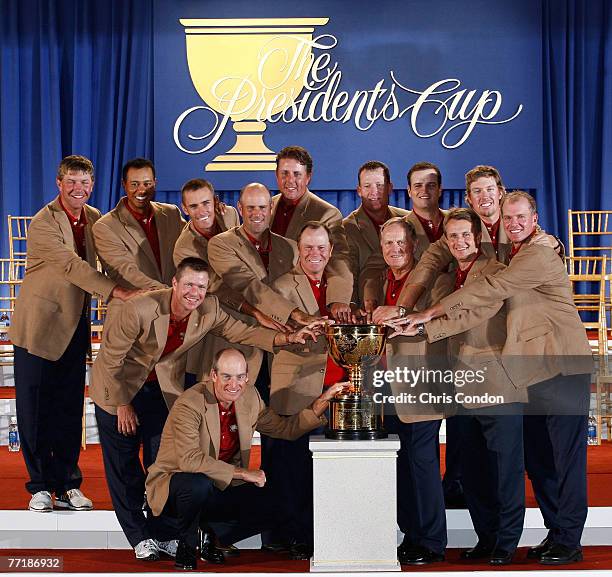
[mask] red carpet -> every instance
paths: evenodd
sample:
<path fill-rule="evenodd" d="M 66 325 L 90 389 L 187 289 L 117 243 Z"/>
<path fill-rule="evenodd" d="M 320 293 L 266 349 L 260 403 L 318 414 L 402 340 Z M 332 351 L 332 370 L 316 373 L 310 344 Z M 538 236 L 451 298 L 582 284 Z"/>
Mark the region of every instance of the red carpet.
<path fill-rule="evenodd" d="M 63 571 L 73 573 L 77 572 L 100 573 L 176 572 L 171 559 L 164 559 L 157 562 L 144 562 L 135 560 L 132 550 L 37 550 L 35 555 L 46 556 L 63 556 Z M 224 573 L 232 572 L 259 573 L 309 572 L 309 561 L 290 561 L 286 555 L 268 553 L 257 550 L 243 550 L 239 557 L 230 559 L 225 566 L 212 566 L 201 562 L 198 567 L 200 571 Z M 600 570 L 612 568 L 612 547 L 584 547 L 585 560 L 581 563 L 557 567 L 544 566 L 533 560 L 525 559 L 526 549 L 518 549 L 515 563 L 497 570 L 515 571 L 522 570 Z M 460 549 L 448 549 L 446 562 L 433 564 L 426 567 L 414 567 L 403 566 L 404 572 L 468 571 L 491 570 L 486 563 L 476 564 L 459 560 Z M 2 551 L 2 556 L 25 555 L 33 555 L 32 550 L 21 550 L 7 549 Z"/>
<path fill-rule="evenodd" d="M 29 495 L 23 486 L 27 478 L 24 462 L 20 453 L 10 453 L 3 446 L 0 452 L 0 470 L 2 474 L 0 481 L 0 510 L 23 509 L 29 500 Z M 605 443 L 599 446 L 588 447 L 588 472 L 589 506 L 595 507 L 612 506 L 612 493 L 609 489 L 612 485 L 612 443 Z M 84 479 L 82 487 L 83 492 L 93 500 L 97 510 L 108 510 L 112 509 L 104 475 L 100 445 L 89 445 L 86 450 L 82 451 L 79 463 L 82 470 Z M 536 507 L 530 482 L 526 479 L 527 507 Z M 251 468 L 258 467 L 260 460 L 259 446 L 253 448 L 251 459 Z M 442 473 L 444 460 L 444 444 L 441 449 Z"/>

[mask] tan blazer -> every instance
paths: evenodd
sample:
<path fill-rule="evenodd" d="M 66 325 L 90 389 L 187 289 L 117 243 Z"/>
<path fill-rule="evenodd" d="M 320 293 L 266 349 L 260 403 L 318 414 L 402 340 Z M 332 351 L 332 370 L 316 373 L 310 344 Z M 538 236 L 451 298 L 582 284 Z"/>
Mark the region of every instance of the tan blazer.
<path fill-rule="evenodd" d="M 155 463 L 150 467 L 146 483 L 147 499 L 154 515 L 160 515 L 168 498 L 170 481 L 174 473 L 201 473 L 209 477 L 221 491 L 229 485 L 242 484 L 242 481 L 233 480 L 235 467 L 248 468 L 253 434 L 255 430 L 275 438 L 294 440 L 311 430 L 326 424 L 326 418 L 320 418 L 309 408 L 292 417 L 281 417 L 266 407 L 255 387 L 247 387 L 241 397 L 235 402 L 236 418 L 238 428 L 240 448 L 235 462 L 227 463 L 218 459 L 220 444 L 220 425 L 218 405 L 212 382 L 201 382 L 184 392 L 171 409 L 162 433 L 160 448 Z"/>
<path fill-rule="evenodd" d="M 481 321 L 475 319 L 474 311 L 514 297 L 507 305 L 507 337 L 502 353 L 503 366 L 515 385 L 520 388 L 544 381 L 560 374 L 565 375 L 591 373 L 593 366 L 592 355 L 585 331 L 574 304 L 570 285 L 564 264 L 552 248 L 536 244 L 526 244 L 514 257 L 507 268 L 493 275 L 487 275 L 441 300 L 448 318 L 457 322 L 452 328 L 453 335 L 467 330 Z M 441 331 L 430 337 L 441 339 L 450 336 L 451 332 Z"/>
<path fill-rule="evenodd" d="M 271 252 L 269 260 L 269 272 L 267 271 L 259 254 L 244 232 L 242 225 L 215 236 L 208 242 L 208 253 L 210 264 L 226 285 L 243 295 L 245 300 L 279 323 L 286 323 L 290 314 L 295 308 L 294 304 L 278 295 L 270 286 L 275 279 L 292 269 L 297 261 L 297 246 L 295 242 L 279 235 L 271 233 Z"/>
<path fill-rule="evenodd" d="M 279 350 L 274 356 L 271 369 L 270 407 L 279 414 L 292 415 L 309 406 L 322 392 L 327 359 L 327 350 L 324 336 L 320 336 L 316 342 L 308 341 L 306 345 L 297 345 Z M 283 275 L 272 283 L 272 288 L 302 310 L 314 316 L 319 316 L 319 308 L 308 279 L 298 264 L 292 271 Z"/>
<path fill-rule="evenodd" d="M 117 406 L 130 403 L 142 386 L 150 372 L 155 368 L 162 393 L 169 409 L 183 390 L 187 351 L 196 344 L 210 331 L 230 341 L 256 346 L 272 352 L 275 331 L 259 327 L 252 327 L 232 318 L 222 310 L 216 297 L 207 295 L 203 304 L 191 313 L 183 344 L 177 349 L 161 358 L 166 343 L 170 318 L 170 304 L 172 289 L 162 289 L 137 296 L 119 305 L 112 303 L 106 319 L 101 349 L 93 365 L 92 380 L 89 390 L 92 400 L 108 413 L 115 414 Z"/>
<path fill-rule="evenodd" d="M 57 198 L 34 215 L 28 230 L 26 273 L 15 304 L 14 316 L 9 331 L 9 336 L 14 345 L 24 348 L 30 353 L 54 362 L 62 356 L 71 340 L 83 311 L 89 304 L 89 293 L 95 293 L 108 300 L 116 284 L 96 270 L 96 261 L 91 227 L 100 217 L 100 211 L 87 205 L 83 207 L 88 223 L 85 228 L 85 236 L 87 260 L 83 260 L 77 253 L 69 220 Z"/>
<path fill-rule="evenodd" d="M 473 315 L 482 317 L 482 322 L 471 329 L 448 339 L 449 357 L 454 370 L 484 371 L 485 379 L 483 383 L 475 380 L 458 386 L 455 380 L 455 392 L 468 396 L 488 394 L 503 397 L 503 403 L 528 402 L 526 389 L 517 389 L 506 372 L 502 362 L 502 351 L 506 341 L 506 304 L 511 305 L 512 298 L 507 301 L 494 301 L 488 307 L 484 305 L 472 311 Z M 465 286 L 469 286 L 487 275 L 493 275 L 506 267 L 494 259 L 481 255 L 473 265 L 465 281 Z M 432 292 L 432 301 L 436 302 L 454 291 L 455 272 L 448 272 L 439 277 Z M 436 341 L 435 335 L 445 332 L 452 332 L 454 320 L 442 317 L 426 323 L 425 328 L 429 340 Z M 476 408 L 500 403 L 479 403 L 462 402 L 466 408 Z"/>
<path fill-rule="evenodd" d="M 359 284 L 360 272 L 365 269 L 366 263 L 369 257 L 372 253 L 381 254 L 380 238 L 375 226 L 366 213 L 362 205 L 352 212 L 343 220 L 343 224 L 346 234 L 347 241 L 349 249 L 349 255 L 353 277 L 353 293 L 352 300 L 357 303 L 361 301 L 362 295 L 359 294 Z M 401 216 L 405 216 L 410 212 L 404 209 L 391 206 L 387 207 L 392 218 Z"/>
<path fill-rule="evenodd" d="M 336 302 L 347 304 L 351 302 L 353 287 L 349 250 L 345 232 L 342 222 L 342 213 L 334 206 L 307 190 L 297 204 L 285 236 L 295 241 L 303 225 L 309 221 L 316 221 L 326 224 L 331 230 L 334 246 L 332 256 L 328 266 L 327 305 Z M 278 194 L 272 198 L 272 223 L 282 195 Z"/>
<path fill-rule="evenodd" d="M 386 348 L 387 369 L 393 371 L 402 370 L 406 367 L 415 371 L 421 368 L 430 369 L 446 369 L 447 353 L 447 346 L 446 342 L 429 343 L 426 338 L 418 337 L 396 337 L 387 341 Z M 429 403 L 412 405 L 399 403 L 395 405 L 397 415 L 402 422 L 409 423 L 443 419 L 447 408 L 441 403 Z M 433 394 L 447 394 L 450 390 L 450 386 L 442 390 L 438 385 L 434 388 L 422 382 L 415 387 L 411 387 L 404 382 L 394 380 L 390 383 L 392 394 L 396 396 L 406 393 L 419 394 L 429 392 Z M 380 275 L 378 284 L 379 288 L 379 293 L 375 295 L 377 302 L 384 304 L 388 282 L 387 277 L 387 268 Z M 430 305 L 432 295 L 428 291 L 421 296 L 415 308 L 418 311 L 423 311 Z M 424 407 L 425 411 L 418 411 Z"/>
<path fill-rule="evenodd" d="M 198 344 L 189 350 L 187 361 L 187 372 L 194 374 L 200 379 L 209 373 L 216 352 L 231 345 L 227 340 L 210 333 Z M 240 320 L 252 326 L 256 325 L 253 318 L 237 313 L 245 300 L 242 294 L 225 284 L 211 266 L 209 270 L 209 284 L 207 292 L 216 296 L 221 304 L 221 308 L 231 316 Z M 188 223 L 184 228 L 174 247 L 174 261 L 176 265 L 186 257 L 198 257 L 208 262 L 208 239 L 194 231 L 192 223 Z M 235 348 L 239 349 L 246 357 L 250 374 L 255 381 L 261 366 L 263 355 L 259 349 L 242 345 L 232 344 Z M 227 207 L 225 215 L 215 214 L 223 231 L 238 223 L 238 215 L 234 207 Z"/>
<path fill-rule="evenodd" d="M 453 262 L 453 257 L 448 247 L 446 239 L 444 236 L 434 243 L 428 246 L 426 252 L 422 255 L 416 268 L 411 274 L 409 281 L 412 284 L 416 284 L 428 287 L 434 283 L 438 274 Z M 498 251 L 496 252 L 486 227 L 482 224 L 481 250 L 482 254 L 489 258 L 495 259 L 503 264 L 507 264 L 512 245 L 507 236 L 503 223 L 500 222 L 498 237 Z"/>
<path fill-rule="evenodd" d="M 174 246 L 185 224 L 177 206 L 155 202 L 151 202 L 159 240 L 161 266 L 160 270 L 151 247 L 141 226 L 128 210 L 122 197 L 115 208 L 101 218 L 94 227 L 93 231 L 97 253 L 105 269 L 110 277 L 131 288 L 140 289 L 159 289 L 171 285 L 175 269 L 172 257 Z"/>
<path fill-rule="evenodd" d="M 379 278 L 383 271 L 386 271 L 387 266 L 382 255 L 380 248 L 379 251 L 370 255 L 360 276 L 361 292 L 364 300 L 373 300 L 377 299 L 380 292 Z M 414 226 L 417 237 L 417 245 L 414 257 L 418 260 L 416 268 L 411 272 L 409 281 L 412 282 L 412 278 L 418 269 L 420 260 L 424 254 L 428 254 L 430 247 L 442 241 L 439 240 L 432 245 L 419 219 L 413 211 L 409 211 L 405 218 L 405 220 Z M 443 268 L 452 261 L 452 258 L 445 264 Z M 445 217 L 448 211 L 442 210 Z M 429 284 L 426 287 L 431 288 Z"/>

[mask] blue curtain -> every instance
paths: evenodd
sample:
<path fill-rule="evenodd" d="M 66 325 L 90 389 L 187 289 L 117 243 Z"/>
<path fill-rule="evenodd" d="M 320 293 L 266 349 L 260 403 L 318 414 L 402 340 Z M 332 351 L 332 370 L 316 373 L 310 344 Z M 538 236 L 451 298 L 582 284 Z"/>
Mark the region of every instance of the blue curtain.
<path fill-rule="evenodd" d="M 96 168 L 96 183 L 92 203 L 106 213 L 121 197 L 120 172 L 122 163 L 135 155 L 155 159 L 153 147 L 153 3 L 148 0 L 3 0 L 0 28 L 0 210 L 3 223 L 7 214 L 31 215 L 56 195 L 55 173 L 59 160 L 67 154 L 78 153 L 91 157 Z M 612 14 L 610 0 L 543 0 L 543 113 L 545 189 L 537 192 L 543 224 L 566 239 L 568 208 L 612 208 Z M 321 195 L 347 214 L 358 204 L 354 191 L 321 191 Z M 0 228 L 0 256 L 8 256 L 6 224 Z M 159 191 L 159 199 L 178 202 L 178 191 Z M 220 191 L 226 202 L 234 203 L 236 191 Z M 404 191 L 397 191 L 393 198 L 397 205 L 405 206 Z M 444 206 L 458 203 L 454 194 L 445 196 Z"/>
<path fill-rule="evenodd" d="M 136 156 L 152 157 L 153 66 L 152 53 L 152 3 L 147 1 L 45 0 L 2 0 L 0 45 L 0 208 L 4 223 L 7 215 L 32 215 L 56 195 L 55 172 L 62 157 L 75 153 L 90 157 L 96 169 L 96 179 L 92 203 L 105 213 L 120 198 L 120 172 L 122 163 L 128 158 Z M 1 227 L 0 256 L 8 256 L 6 226 Z"/>
<path fill-rule="evenodd" d="M 539 210 L 549 229 L 553 229 L 563 239 L 567 238 L 567 209 L 588 210 L 612 209 L 612 3 L 608 0 L 544 0 L 542 21 L 544 102 L 543 109 L 545 191 L 540 197 Z"/>

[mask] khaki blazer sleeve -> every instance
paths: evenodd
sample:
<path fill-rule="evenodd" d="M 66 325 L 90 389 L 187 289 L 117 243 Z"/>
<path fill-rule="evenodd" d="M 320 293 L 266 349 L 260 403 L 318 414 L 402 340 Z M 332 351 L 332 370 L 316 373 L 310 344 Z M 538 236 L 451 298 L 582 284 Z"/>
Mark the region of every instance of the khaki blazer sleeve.
<path fill-rule="evenodd" d="M 195 407 L 179 399 L 172 408 L 172 414 L 169 420 L 171 431 L 167 437 L 172 439 L 174 443 L 174 453 L 176 457 L 179 471 L 187 473 L 202 473 L 210 477 L 221 490 L 225 489 L 232 481 L 235 469 L 234 465 L 217 459 L 204 452 L 201 447 L 200 428 L 203 417 L 202 413 Z"/>
<path fill-rule="evenodd" d="M 381 294 L 381 277 L 382 279 L 387 266 L 381 253 L 373 252 L 368 258 L 359 278 L 360 290 L 364 301 L 373 301 L 379 305 L 385 304 L 380 301 Z"/>
<path fill-rule="evenodd" d="M 311 408 L 307 408 L 294 415 L 288 416 L 279 416 L 276 412 L 269 408 L 261 400 L 260 405 L 261 410 L 258 419 L 256 429 L 261 433 L 271 437 L 293 441 L 308 432 L 318 427 L 326 424 L 327 420 L 323 417 L 317 417 Z"/>
<path fill-rule="evenodd" d="M 260 348 L 270 352 L 274 352 L 274 341 L 277 331 L 258 326 L 250 326 L 239 320 L 231 316 L 218 306 L 218 300 L 215 321 L 211 328 L 212 333 L 229 341 Z"/>
<path fill-rule="evenodd" d="M 94 400 L 104 405 L 99 389 L 105 387 L 104 398 L 108 398 L 112 405 L 117 406 L 128 404 L 132 401 L 135 392 L 127 386 L 127 379 L 124 373 L 124 362 L 129 352 L 136 341 L 141 330 L 140 323 L 137 311 L 133 303 L 129 302 L 114 305 L 121 308 L 109 313 L 104 328 L 104 341 L 100 352 L 94 364 L 93 377 L 101 381 L 94 383 L 94 387 L 97 391 Z"/>
<path fill-rule="evenodd" d="M 99 272 L 82 259 L 73 249 L 65 244 L 59 227 L 53 225 L 45 219 L 34 219 L 30 225 L 28 237 L 29 254 L 35 255 L 46 263 L 62 271 L 64 278 L 69 282 L 89 293 L 101 295 L 104 299 L 109 299 L 116 283 Z"/>
<path fill-rule="evenodd" d="M 550 279 L 554 279 L 558 274 L 560 260 L 555 251 L 547 247 L 535 245 L 526 245 L 521 248 L 508 267 L 493 275 L 487 275 L 480 280 L 462 288 L 445 298 L 441 302 L 448 317 L 455 317 L 460 309 L 470 310 L 505 300 L 519 292 L 530 289 L 536 289 L 544 284 Z"/>
<path fill-rule="evenodd" d="M 162 283 L 144 274 L 139 268 L 133 257 L 119 235 L 105 220 L 101 219 L 93 226 L 93 232 L 96 251 L 105 269 L 110 277 L 118 280 L 124 279 L 134 287 L 149 290 L 168 288 Z"/>
<path fill-rule="evenodd" d="M 210 240 L 208 247 L 208 255 L 211 265 L 218 275 L 222 278 L 223 282 L 243 295 L 245 300 L 278 322 L 285 324 L 289 318 L 292 311 L 296 308 L 294 304 L 280 296 L 277 292 L 260 280 L 253 270 L 243 259 L 241 255 L 218 235 Z"/>
<path fill-rule="evenodd" d="M 324 221 L 330 228 L 334 245 L 331 258 L 326 268 L 327 282 L 328 283 L 326 295 L 327 304 L 328 306 L 335 302 L 347 304 L 351 302 L 353 291 L 353 274 L 351 270 L 349 248 L 342 222 L 342 214 L 338 211 L 332 217 Z"/>

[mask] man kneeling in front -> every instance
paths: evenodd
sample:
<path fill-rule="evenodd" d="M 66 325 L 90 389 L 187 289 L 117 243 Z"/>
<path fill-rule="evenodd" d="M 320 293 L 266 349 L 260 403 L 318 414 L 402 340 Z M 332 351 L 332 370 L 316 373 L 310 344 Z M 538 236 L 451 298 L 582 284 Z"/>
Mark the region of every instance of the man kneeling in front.
<path fill-rule="evenodd" d="M 199 526 L 205 528 L 212 522 L 230 522 L 231 528 L 217 545 L 228 545 L 275 526 L 281 519 L 266 482 L 265 471 L 247 469 L 254 429 L 272 437 L 293 440 L 327 422 L 323 415 L 331 398 L 349 383 L 338 383 L 330 387 L 306 409 L 289 417 L 279 416 L 265 405 L 255 388 L 248 384 L 247 364 L 244 355 L 236 349 L 226 348 L 216 354 L 209 379 L 199 383 L 182 394 L 172 407 L 163 430 L 159 452 L 156 461 L 149 469 L 146 486 L 149 505 L 155 517 L 163 514 L 178 518 L 180 537 L 175 564 L 178 569 L 193 570 L 197 568 L 197 532 Z M 200 559 L 213 563 L 224 563 L 224 557 L 213 541 L 202 545 Z"/>

